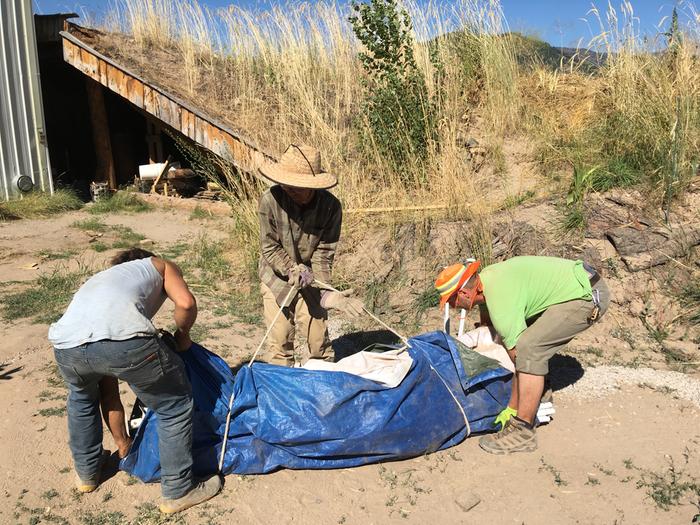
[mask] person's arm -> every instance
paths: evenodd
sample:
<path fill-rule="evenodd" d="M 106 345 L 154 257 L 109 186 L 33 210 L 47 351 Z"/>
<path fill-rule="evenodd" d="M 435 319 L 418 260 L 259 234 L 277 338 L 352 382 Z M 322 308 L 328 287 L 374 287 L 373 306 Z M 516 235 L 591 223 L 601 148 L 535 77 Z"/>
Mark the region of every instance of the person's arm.
<path fill-rule="evenodd" d="M 287 276 L 289 271 L 295 264 L 282 245 L 278 232 L 273 209 L 276 204 L 274 197 L 271 194 L 267 193 L 261 197 L 258 209 L 258 214 L 260 230 L 260 246 L 262 256 L 277 274 L 281 276 Z"/>
<path fill-rule="evenodd" d="M 323 230 L 320 241 L 311 258 L 311 263 L 314 276 L 321 281 L 330 284 L 333 264 L 337 245 L 340 235 L 342 223 L 342 209 L 339 202 L 334 199 L 327 222 Z"/>
<path fill-rule="evenodd" d="M 174 335 L 179 351 L 185 351 L 189 349 L 192 344 L 190 336 L 190 330 L 194 323 L 197 317 L 197 304 L 195 298 L 189 289 L 178 266 L 170 261 L 154 258 L 154 264 L 163 276 L 165 293 L 175 306 L 174 315 L 174 319 L 176 326 L 176 330 Z"/>
<path fill-rule="evenodd" d="M 493 326 L 490 318 L 488 309 L 486 303 L 479 305 L 480 319 L 479 326 Z"/>

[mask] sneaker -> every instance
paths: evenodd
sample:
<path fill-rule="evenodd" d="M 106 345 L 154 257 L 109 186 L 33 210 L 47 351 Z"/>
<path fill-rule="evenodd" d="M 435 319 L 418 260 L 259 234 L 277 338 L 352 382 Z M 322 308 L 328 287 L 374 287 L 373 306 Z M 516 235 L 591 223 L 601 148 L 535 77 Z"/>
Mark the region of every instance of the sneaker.
<path fill-rule="evenodd" d="M 479 439 L 479 446 L 485 451 L 493 454 L 504 455 L 519 452 L 529 452 L 537 449 L 537 440 L 534 428 L 530 428 L 525 422 L 516 417 L 512 417 L 503 429 L 497 433 L 484 436 Z"/>
<path fill-rule="evenodd" d="M 220 475 L 214 475 L 206 480 L 195 485 L 188 493 L 181 497 L 175 499 L 163 498 L 162 502 L 160 506 L 160 511 L 165 514 L 175 514 L 193 506 L 204 502 L 212 498 L 221 490 L 222 484 Z"/>
<path fill-rule="evenodd" d="M 78 475 L 76 475 L 76 488 L 81 493 L 90 493 L 94 491 L 98 488 L 100 481 L 102 470 L 111 454 L 109 450 L 103 449 L 100 458 L 95 476 L 89 479 L 83 479 Z"/>

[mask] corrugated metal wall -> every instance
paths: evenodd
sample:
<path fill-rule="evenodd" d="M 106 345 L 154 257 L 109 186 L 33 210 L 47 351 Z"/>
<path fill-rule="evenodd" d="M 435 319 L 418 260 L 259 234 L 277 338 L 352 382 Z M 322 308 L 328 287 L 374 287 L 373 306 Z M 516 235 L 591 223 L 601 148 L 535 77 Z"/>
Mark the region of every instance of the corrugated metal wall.
<path fill-rule="evenodd" d="M 26 175 L 32 178 L 36 189 L 53 192 L 43 111 L 33 16 L 30 0 L 0 0 L 0 199 L 7 199 L 18 195 L 19 191 L 13 181 L 20 175 Z"/>

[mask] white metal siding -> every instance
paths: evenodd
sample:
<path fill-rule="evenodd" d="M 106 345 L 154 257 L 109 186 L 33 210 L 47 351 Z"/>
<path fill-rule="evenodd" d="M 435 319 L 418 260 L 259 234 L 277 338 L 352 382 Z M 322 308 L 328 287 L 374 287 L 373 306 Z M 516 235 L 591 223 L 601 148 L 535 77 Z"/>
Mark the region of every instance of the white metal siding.
<path fill-rule="evenodd" d="M 19 175 L 26 175 L 32 178 L 37 189 L 49 192 L 53 191 L 43 111 L 34 24 L 30 0 L 0 0 L 0 200 L 8 199 L 19 194 L 12 181 Z"/>

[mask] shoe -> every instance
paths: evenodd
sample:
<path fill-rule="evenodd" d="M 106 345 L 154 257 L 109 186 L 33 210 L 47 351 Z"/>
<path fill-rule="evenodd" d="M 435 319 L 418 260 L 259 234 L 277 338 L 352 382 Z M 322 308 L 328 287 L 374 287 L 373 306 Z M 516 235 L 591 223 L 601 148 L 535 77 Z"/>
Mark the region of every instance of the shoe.
<path fill-rule="evenodd" d="M 517 417 L 512 417 L 506 424 L 503 430 L 497 433 L 484 436 L 480 438 L 479 445 L 484 451 L 494 454 L 501 455 L 505 455 L 517 452 L 529 452 L 537 449 L 537 440 L 535 430 Z"/>
<path fill-rule="evenodd" d="M 103 466 L 104 466 L 111 454 L 109 450 L 103 449 L 99 461 L 97 471 L 94 478 L 88 479 L 87 480 L 81 479 L 79 475 L 76 475 L 76 488 L 81 493 L 90 493 L 96 490 L 99 485 Z"/>
<path fill-rule="evenodd" d="M 163 498 L 162 502 L 160 506 L 160 511 L 165 514 L 175 514 L 193 506 L 204 502 L 214 497 L 221 490 L 222 484 L 220 475 L 214 475 L 206 480 L 197 484 L 187 493 L 183 496 L 175 499 Z"/>

